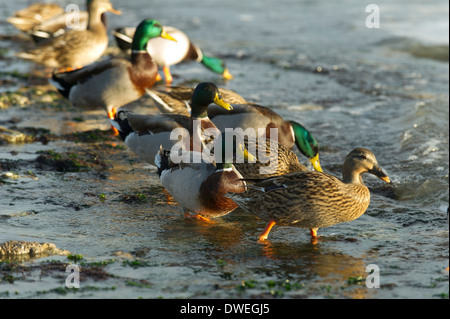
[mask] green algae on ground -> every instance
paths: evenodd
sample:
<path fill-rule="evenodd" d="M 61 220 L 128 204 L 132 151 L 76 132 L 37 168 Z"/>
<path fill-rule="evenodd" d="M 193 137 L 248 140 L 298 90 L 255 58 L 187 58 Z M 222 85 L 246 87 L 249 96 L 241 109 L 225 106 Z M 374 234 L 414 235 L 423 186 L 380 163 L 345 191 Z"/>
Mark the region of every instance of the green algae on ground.
<path fill-rule="evenodd" d="M 54 170 L 60 172 L 75 172 L 86 171 L 92 169 L 92 168 L 103 169 L 108 165 L 99 158 L 98 154 L 90 151 L 82 151 L 74 150 L 70 152 L 64 152 L 60 153 L 52 150 L 46 150 L 44 151 L 38 151 L 39 156 L 37 157 L 35 161 L 39 169 L 47 169 Z"/>
<path fill-rule="evenodd" d="M 84 258 L 81 254 L 69 254 L 68 256 L 67 254 L 67 259 L 75 263 L 79 262 L 80 261 Z"/>

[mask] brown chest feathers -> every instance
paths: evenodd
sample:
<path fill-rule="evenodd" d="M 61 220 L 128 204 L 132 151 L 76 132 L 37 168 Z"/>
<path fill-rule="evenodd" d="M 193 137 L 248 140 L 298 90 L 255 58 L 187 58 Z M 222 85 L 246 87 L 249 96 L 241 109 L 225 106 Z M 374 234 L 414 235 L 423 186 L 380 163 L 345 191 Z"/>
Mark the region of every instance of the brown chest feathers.
<path fill-rule="evenodd" d="M 158 70 L 156 65 L 149 54 L 145 52 L 133 53 L 131 57 L 131 65 L 128 69 L 129 76 L 131 81 L 136 89 L 140 95 L 144 95 L 146 91 L 145 90 L 152 87 L 156 81 L 156 77 L 158 73 Z"/>
<path fill-rule="evenodd" d="M 228 192 L 236 193 L 240 193 L 244 191 L 245 183 L 238 178 L 242 178 L 235 171 L 229 170 L 221 170 L 211 174 L 208 178 L 202 185 L 200 189 L 201 201 L 203 207 L 202 214 L 217 217 L 227 214 L 237 208 L 237 204 L 233 201 L 225 196 Z"/>

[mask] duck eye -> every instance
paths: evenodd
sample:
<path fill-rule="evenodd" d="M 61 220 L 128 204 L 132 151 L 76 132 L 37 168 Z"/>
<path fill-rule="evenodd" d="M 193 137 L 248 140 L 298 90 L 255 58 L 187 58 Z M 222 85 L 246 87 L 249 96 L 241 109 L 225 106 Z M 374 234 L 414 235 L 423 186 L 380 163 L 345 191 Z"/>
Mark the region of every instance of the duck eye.
<path fill-rule="evenodd" d="M 367 159 L 366 154 L 365 156 L 364 154 L 359 157 L 363 160 Z"/>

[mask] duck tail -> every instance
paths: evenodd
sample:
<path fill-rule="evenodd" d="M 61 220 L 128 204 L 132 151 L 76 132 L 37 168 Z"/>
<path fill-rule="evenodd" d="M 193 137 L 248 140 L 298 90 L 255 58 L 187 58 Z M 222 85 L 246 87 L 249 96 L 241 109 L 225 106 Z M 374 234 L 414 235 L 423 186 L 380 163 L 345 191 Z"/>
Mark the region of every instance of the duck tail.
<path fill-rule="evenodd" d="M 36 54 L 35 54 L 31 52 L 27 52 L 23 51 L 25 52 L 18 52 L 14 54 L 17 57 L 22 59 L 31 60 L 36 60 Z"/>
<path fill-rule="evenodd" d="M 130 125 L 127 116 L 127 111 L 120 111 L 115 114 L 114 119 L 110 119 L 110 122 L 113 127 L 117 129 L 122 140 L 125 141 L 126 138 L 129 134 L 134 132 L 134 131 Z"/>
<path fill-rule="evenodd" d="M 288 185 L 285 184 L 278 181 L 278 180 L 275 175 L 275 177 L 263 178 L 247 178 L 239 179 L 245 182 L 246 184 L 247 189 L 251 189 L 258 190 L 258 191 L 266 193 L 274 190 L 284 188 L 288 188 Z"/>
<path fill-rule="evenodd" d="M 155 165 L 157 166 L 158 170 L 158 176 L 160 177 L 163 171 L 167 170 L 171 168 L 170 153 L 170 151 L 166 149 L 163 149 L 161 145 L 160 148 L 158 152 L 155 157 Z"/>
<path fill-rule="evenodd" d="M 30 30 L 26 33 L 29 34 L 35 43 L 38 44 L 42 43 L 56 36 L 56 35 L 50 33 L 50 32 L 39 30 Z"/>
<path fill-rule="evenodd" d="M 52 76 L 49 80 L 49 83 L 53 85 L 65 98 L 69 98 L 70 91 L 73 85 L 64 80 L 61 76 L 60 78 L 57 73 L 53 72 Z"/>
<path fill-rule="evenodd" d="M 123 51 L 131 50 L 132 44 L 132 38 L 127 35 L 125 29 L 126 28 L 117 28 L 111 31 L 111 32 L 114 37 L 119 48 Z"/>

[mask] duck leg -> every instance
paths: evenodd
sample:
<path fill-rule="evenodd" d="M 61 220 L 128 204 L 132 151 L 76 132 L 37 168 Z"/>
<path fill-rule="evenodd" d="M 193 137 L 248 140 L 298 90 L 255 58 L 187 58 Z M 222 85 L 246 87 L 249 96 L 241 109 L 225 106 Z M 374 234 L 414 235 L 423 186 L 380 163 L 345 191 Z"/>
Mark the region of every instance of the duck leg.
<path fill-rule="evenodd" d="M 83 66 L 77 65 L 79 66 L 69 67 L 65 67 L 59 68 L 57 72 L 60 73 L 64 73 L 73 71 L 83 68 Z"/>
<path fill-rule="evenodd" d="M 108 115 L 109 119 L 110 119 L 114 120 L 115 118 L 116 111 L 115 107 L 111 107 L 111 109 L 112 110 L 108 111 Z"/>
<path fill-rule="evenodd" d="M 213 221 L 209 218 L 205 216 L 203 216 L 199 214 L 195 214 L 194 218 L 197 220 L 208 223 L 214 223 L 214 221 Z"/>
<path fill-rule="evenodd" d="M 312 240 L 313 239 L 317 239 L 318 237 L 318 233 L 317 235 L 318 228 L 310 228 L 310 232 Z"/>
<path fill-rule="evenodd" d="M 194 220 L 196 220 L 208 223 L 214 223 L 214 221 L 213 221 L 207 217 L 201 215 L 196 213 L 193 213 L 193 215 L 188 211 L 184 211 L 184 215 L 185 219 Z"/>
<path fill-rule="evenodd" d="M 116 109 L 117 108 L 113 107 L 112 106 L 110 111 L 107 111 L 109 119 L 114 120 L 115 118 L 116 113 Z M 113 130 L 114 136 L 118 136 L 119 135 L 119 131 L 115 127 L 111 125 L 111 129 Z"/>
<path fill-rule="evenodd" d="M 166 189 L 164 189 L 164 193 L 166 200 L 166 204 L 171 205 L 176 205 L 176 201 L 175 200 Z M 185 217 L 186 215 L 189 212 L 185 212 Z"/>
<path fill-rule="evenodd" d="M 317 233 L 318 229 L 319 228 L 310 228 L 311 239 L 311 243 L 314 245 L 316 245 L 318 242 L 318 237 L 319 237 Z"/>
<path fill-rule="evenodd" d="M 274 220 L 271 220 L 268 224 L 264 230 L 259 236 L 258 241 L 263 241 L 267 239 L 268 237 L 268 235 L 272 228 L 276 223 Z"/>
<path fill-rule="evenodd" d="M 164 74 L 165 78 L 166 84 L 170 85 L 173 81 L 173 78 L 170 72 L 170 70 L 169 66 L 164 66 L 163 69 Z"/>

